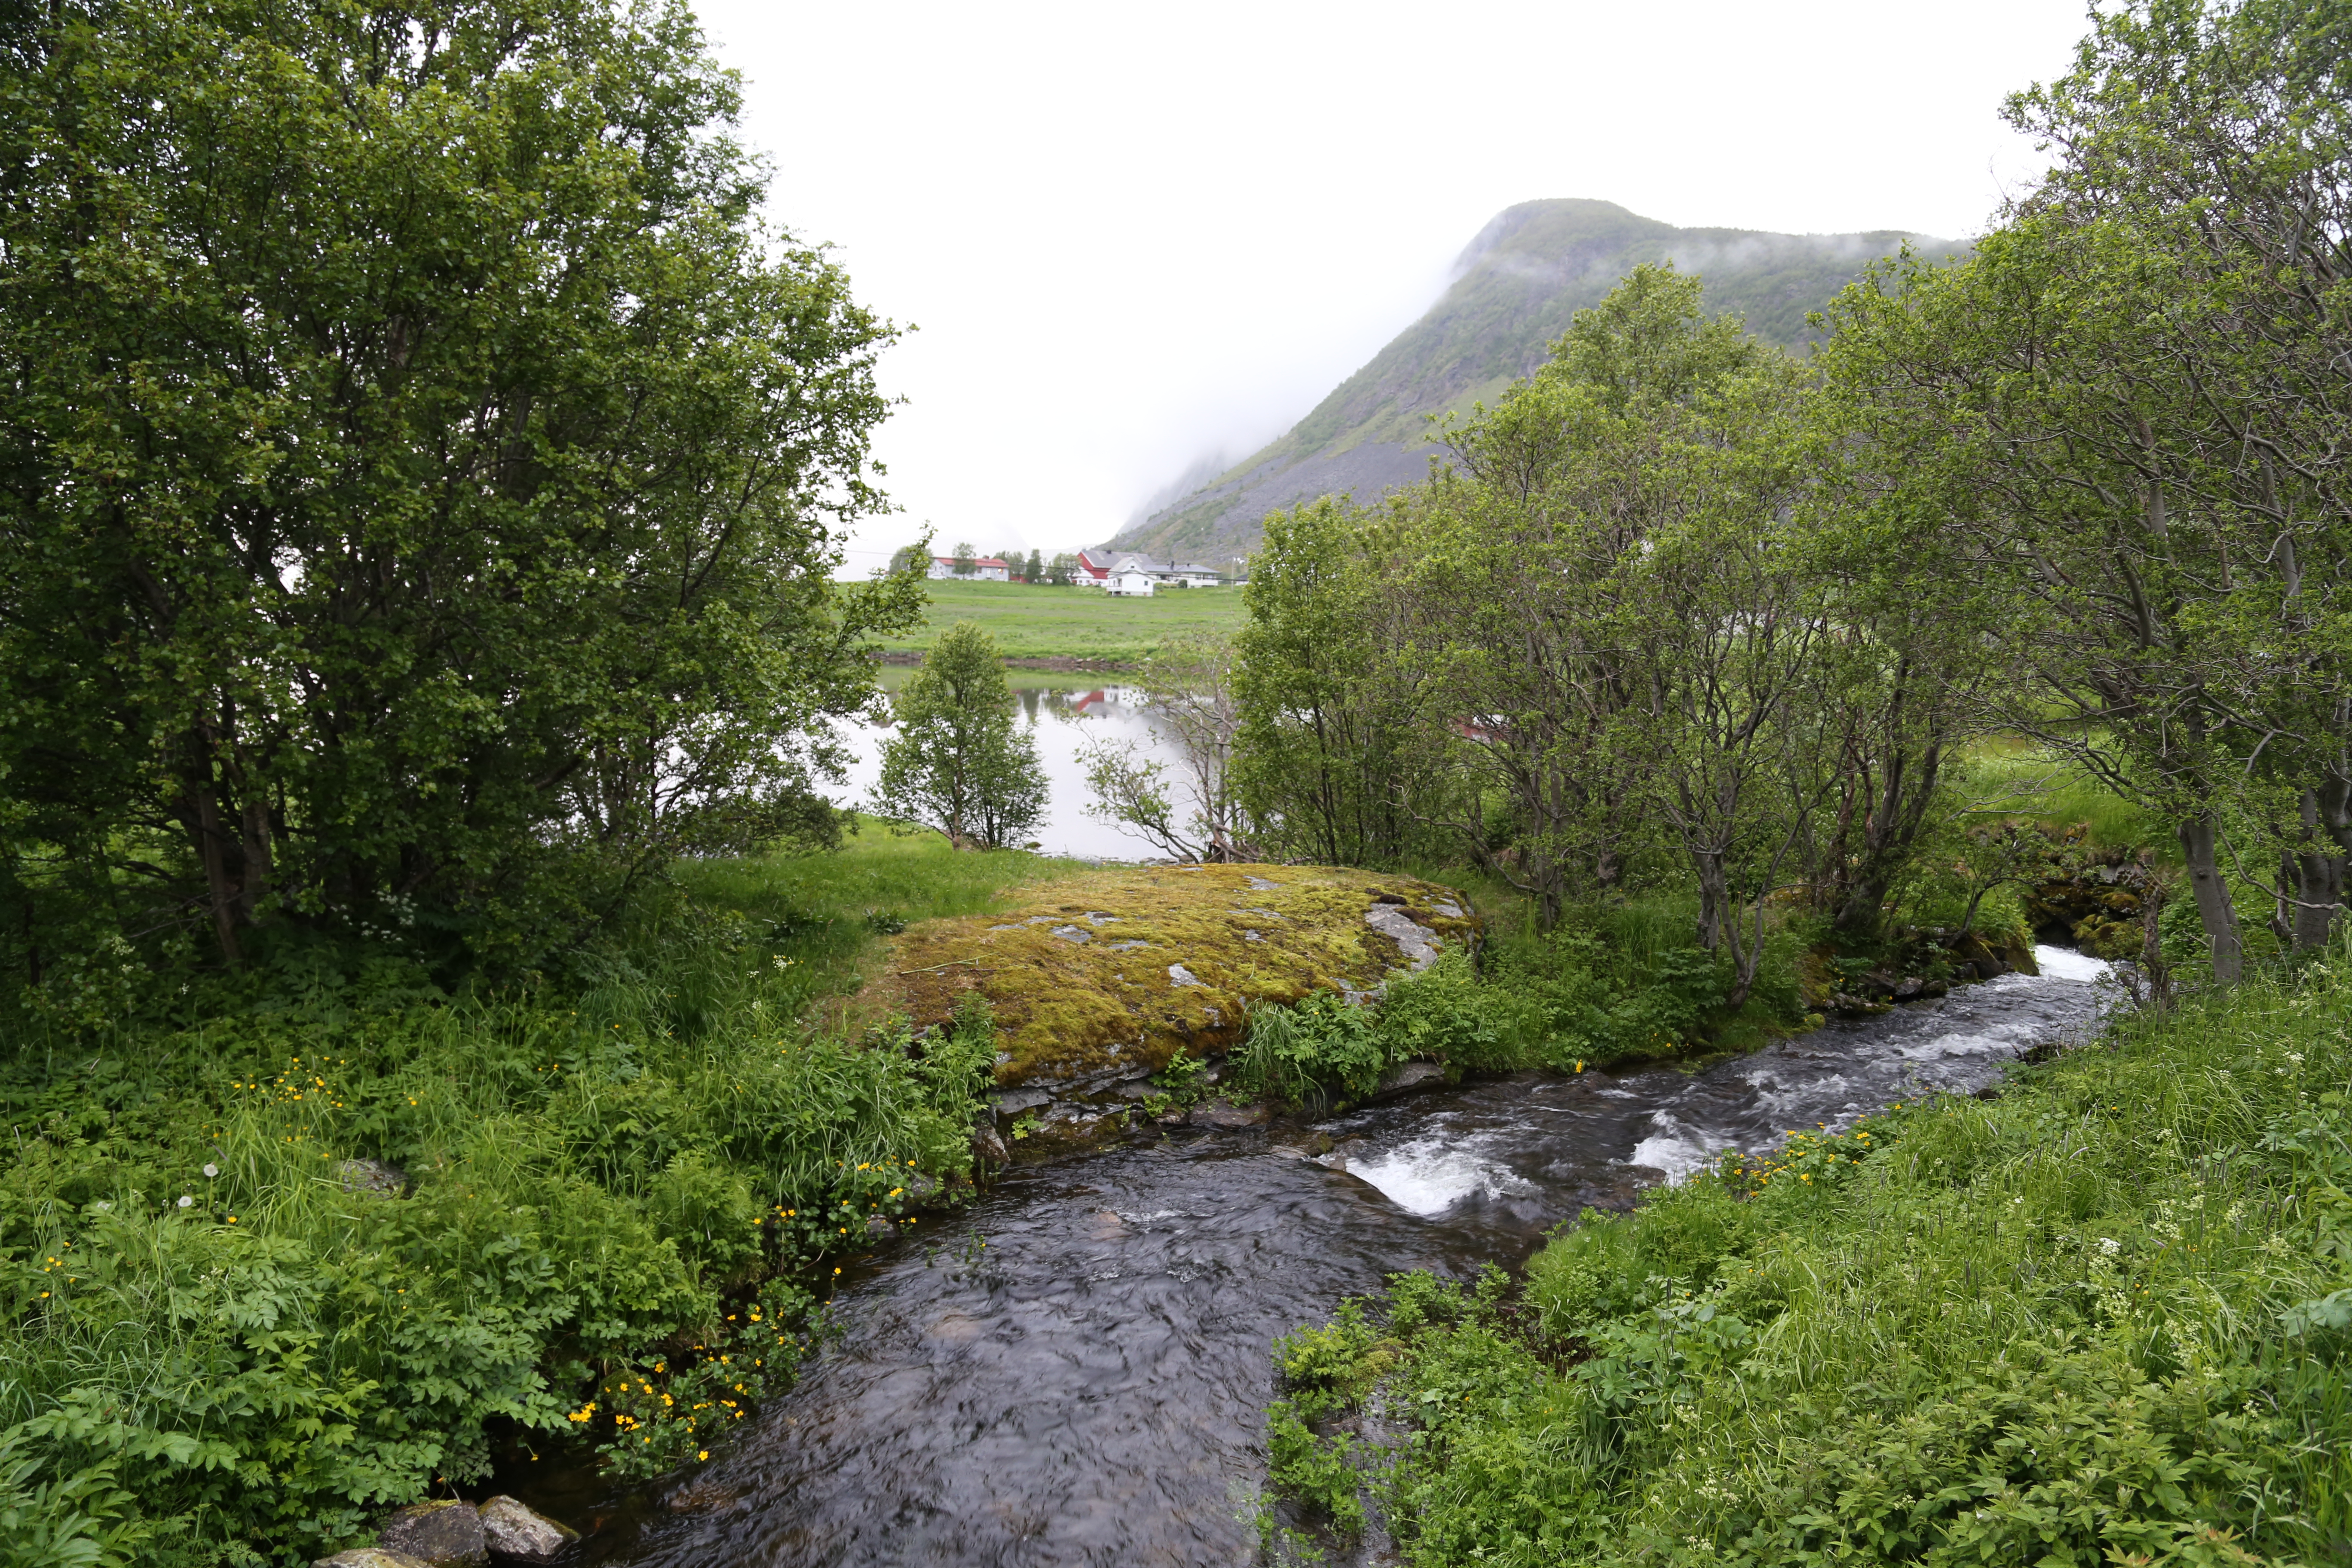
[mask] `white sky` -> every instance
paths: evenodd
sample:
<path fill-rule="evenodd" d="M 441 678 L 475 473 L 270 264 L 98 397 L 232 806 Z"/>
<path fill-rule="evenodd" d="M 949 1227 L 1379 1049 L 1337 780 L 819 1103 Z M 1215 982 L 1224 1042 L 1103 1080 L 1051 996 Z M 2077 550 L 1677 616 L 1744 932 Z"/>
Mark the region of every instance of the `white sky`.
<path fill-rule="evenodd" d="M 1965 7 L 1842 0 L 1442 5 L 1203 0 L 1184 6 L 699 0 L 716 52 L 747 79 L 746 139 L 773 160 L 771 216 L 806 240 L 831 243 L 866 303 L 917 331 L 885 357 L 885 388 L 906 399 L 877 442 L 900 513 L 867 524 L 846 567 L 859 576 L 930 522 L 940 545 L 1073 549 L 1107 541 L 1150 495 L 1205 455 L 1240 457 L 1284 430 L 1436 299 L 1453 260 L 1489 216 L 1517 201 L 1566 195 L 1605 199 L 1673 224 L 1819 233 L 1890 227 L 1953 237 L 1980 232 L 2002 194 L 2042 166 L 1996 115 L 2003 93 L 2063 71 L 2085 25 L 2082 0 L 1979 0 Z"/>

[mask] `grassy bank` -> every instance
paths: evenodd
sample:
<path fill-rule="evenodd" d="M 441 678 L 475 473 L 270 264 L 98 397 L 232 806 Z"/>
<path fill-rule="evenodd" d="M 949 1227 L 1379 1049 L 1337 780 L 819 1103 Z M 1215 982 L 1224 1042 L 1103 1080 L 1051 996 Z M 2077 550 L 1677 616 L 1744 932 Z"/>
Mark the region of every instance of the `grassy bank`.
<path fill-rule="evenodd" d="M 1414 1563 L 2253 1563 L 2341 1561 L 2352 1541 L 2352 1405 L 2341 1359 L 2352 1346 L 2352 974 L 2343 966 L 2273 978 L 2116 1026 L 2103 1044 L 2019 1073 L 1999 1099 L 1919 1104 L 1663 1191 L 1626 1216 L 1589 1214 L 1531 1262 L 1522 1291 L 1496 1276 L 1471 1291 L 1421 1277 L 1280 1347 L 1290 1394 L 1273 1412 L 1271 1441 L 1295 1525 L 1345 1531 L 1360 1521 L 1360 1485 L 1380 1502 Z M 1376 1392 L 1395 1429 L 1387 1444 L 1328 1435 Z"/>
<path fill-rule="evenodd" d="M 381 1508 L 478 1479 L 497 1441 L 593 1443 L 624 1476 L 690 1464 L 762 1394 L 783 1384 L 817 1326 L 830 1258 L 923 1217 L 913 1200 L 961 1183 L 993 1036 L 977 1026 L 924 1051 L 866 1048 L 826 1028 L 824 998 L 847 988 L 875 933 L 906 921 L 981 909 L 1000 888 L 1065 868 L 1024 855 L 953 855 L 934 837 L 895 839 L 870 831 L 836 857 L 687 865 L 679 891 L 564 974 L 498 992 L 446 993 L 390 943 L 362 956 L 317 952 L 242 977 L 162 975 L 109 1026 L 79 1035 L 15 1031 L 0 1078 L 14 1147 L 0 1183 L 0 1267 L 14 1309 L 0 1361 L 0 1560 L 304 1563 L 356 1534 Z"/>
<path fill-rule="evenodd" d="M 915 632 L 881 639 L 881 647 L 897 651 L 924 650 L 949 626 L 964 620 L 976 622 L 994 637 L 1005 657 L 1087 659 L 1128 664 L 1141 660 L 1171 637 L 1196 633 L 1230 631 L 1240 626 L 1243 596 L 1236 587 L 1165 591 L 1143 599 L 1116 597 L 1094 589 L 941 580 L 929 584 L 929 604 L 926 623 Z"/>

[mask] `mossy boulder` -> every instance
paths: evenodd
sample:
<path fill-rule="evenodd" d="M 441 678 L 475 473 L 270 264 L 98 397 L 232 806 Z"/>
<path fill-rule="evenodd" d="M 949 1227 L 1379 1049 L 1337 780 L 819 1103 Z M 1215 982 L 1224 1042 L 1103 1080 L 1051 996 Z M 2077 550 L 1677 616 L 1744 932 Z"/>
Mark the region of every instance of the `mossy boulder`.
<path fill-rule="evenodd" d="M 905 1014 L 919 1027 L 945 1022 L 965 991 L 977 989 L 992 1004 L 1000 1033 L 996 1076 L 1002 1089 L 1035 1085 L 1060 1092 L 1083 1081 L 1144 1078 L 1180 1054 L 1217 1055 L 1237 1041 L 1251 1004 L 1293 1004 L 1319 990 L 1367 996 L 1393 973 L 1426 966 L 1445 946 L 1475 942 L 1480 921 L 1458 891 L 1414 879 L 1346 869 L 1266 865 L 1118 868 L 1016 889 L 999 913 L 923 922 L 895 937 L 860 1011 Z"/>

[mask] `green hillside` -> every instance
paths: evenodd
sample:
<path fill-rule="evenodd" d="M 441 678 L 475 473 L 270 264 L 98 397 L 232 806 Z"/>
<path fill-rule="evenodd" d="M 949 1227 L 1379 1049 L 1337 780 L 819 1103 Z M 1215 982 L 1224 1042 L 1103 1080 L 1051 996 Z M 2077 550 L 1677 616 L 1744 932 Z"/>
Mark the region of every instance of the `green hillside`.
<path fill-rule="evenodd" d="M 1930 255 L 1952 252 L 1954 244 L 1893 232 L 1801 236 L 1724 228 L 1678 228 L 1600 200 L 1558 199 L 1520 204 L 1501 213 L 1475 238 L 1457 265 L 1457 278 L 1436 305 L 1339 385 L 1284 437 L 1202 488 L 1129 527 L 1112 546 L 1221 558 L 1255 546 L 1265 511 L 1327 493 L 1349 491 L 1363 501 L 1423 477 L 1435 448 L 1427 440 L 1428 416 L 1494 398 L 1509 382 L 1531 373 L 1578 310 L 1597 304 L 1624 274 L 1642 262 L 1668 262 L 1705 277 L 1710 305 L 1742 316 L 1758 335 L 1793 351 L 1811 339 L 1806 318 L 1874 260 L 1895 250 L 1907 239 Z"/>

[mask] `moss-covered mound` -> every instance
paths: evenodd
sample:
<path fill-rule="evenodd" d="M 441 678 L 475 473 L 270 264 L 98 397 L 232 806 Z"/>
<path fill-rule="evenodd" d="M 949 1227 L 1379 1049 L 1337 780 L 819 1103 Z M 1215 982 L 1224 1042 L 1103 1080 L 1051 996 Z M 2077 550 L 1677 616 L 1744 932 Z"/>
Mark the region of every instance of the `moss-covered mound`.
<path fill-rule="evenodd" d="M 946 1020 L 964 991 L 977 987 L 994 1006 L 1001 1036 L 996 1080 L 1003 1086 L 1157 1070 L 1180 1052 L 1219 1053 L 1236 1040 L 1249 1003 L 1292 1004 L 1316 991 L 1365 992 L 1396 971 L 1425 966 L 1442 946 L 1475 941 L 1478 921 L 1460 893 L 1414 879 L 1327 868 L 1247 865 L 1115 868 L 1018 889 L 1000 913 L 919 923 L 896 938 L 860 1011 L 904 1013 L 920 1027 Z"/>

